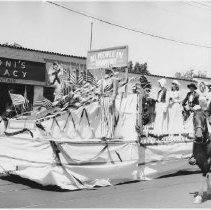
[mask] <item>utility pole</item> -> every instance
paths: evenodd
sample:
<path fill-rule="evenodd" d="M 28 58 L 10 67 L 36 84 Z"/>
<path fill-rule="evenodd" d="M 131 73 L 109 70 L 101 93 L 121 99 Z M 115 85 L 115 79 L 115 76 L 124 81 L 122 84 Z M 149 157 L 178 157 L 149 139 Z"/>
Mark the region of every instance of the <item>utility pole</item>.
<path fill-rule="evenodd" d="M 91 22 L 91 30 L 90 43 L 90 51 L 92 48 L 92 34 L 93 26 L 93 22 Z"/>
<path fill-rule="evenodd" d="M 91 22 L 91 30 L 90 43 L 90 51 L 92 48 L 92 34 L 93 26 L 93 22 Z M 86 68 L 86 81 L 88 81 L 88 70 Z"/>

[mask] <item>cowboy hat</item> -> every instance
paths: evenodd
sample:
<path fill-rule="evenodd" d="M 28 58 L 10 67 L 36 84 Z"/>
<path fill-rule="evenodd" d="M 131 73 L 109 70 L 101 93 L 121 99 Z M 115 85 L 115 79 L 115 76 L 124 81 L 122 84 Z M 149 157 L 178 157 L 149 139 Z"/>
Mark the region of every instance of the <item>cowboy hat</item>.
<path fill-rule="evenodd" d="M 105 74 L 113 74 L 113 70 L 111 69 L 105 69 Z"/>
<path fill-rule="evenodd" d="M 191 83 L 186 86 L 189 88 L 194 88 L 196 91 L 197 87 L 194 83 Z"/>
<path fill-rule="evenodd" d="M 139 79 L 141 84 L 141 86 L 143 89 L 148 88 L 152 89 L 151 88 L 151 84 L 150 83 L 145 76 L 141 76 Z"/>

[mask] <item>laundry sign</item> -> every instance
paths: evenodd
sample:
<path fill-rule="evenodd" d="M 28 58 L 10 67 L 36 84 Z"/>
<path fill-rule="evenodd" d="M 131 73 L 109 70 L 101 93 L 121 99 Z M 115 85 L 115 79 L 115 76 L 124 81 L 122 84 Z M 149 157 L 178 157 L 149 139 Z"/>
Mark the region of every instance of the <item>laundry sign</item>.
<path fill-rule="evenodd" d="M 5 82 L 13 83 L 13 82 L 25 84 L 40 84 L 45 83 L 45 63 L 28 61 L 24 60 L 12 59 L 10 58 L 0 57 L 0 81 Z"/>
<path fill-rule="evenodd" d="M 87 58 L 87 69 L 100 69 L 116 67 L 126 67 L 128 62 L 128 46 L 123 46 L 119 47 L 109 48 L 96 50 L 88 51 Z"/>

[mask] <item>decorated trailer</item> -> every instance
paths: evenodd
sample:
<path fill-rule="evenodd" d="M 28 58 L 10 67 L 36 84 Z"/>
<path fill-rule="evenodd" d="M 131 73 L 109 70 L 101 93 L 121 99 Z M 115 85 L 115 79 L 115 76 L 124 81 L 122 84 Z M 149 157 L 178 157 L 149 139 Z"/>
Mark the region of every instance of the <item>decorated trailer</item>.
<path fill-rule="evenodd" d="M 37 109 L 30 113 L 24 113 L 8 120 L 8 124 L 1 121 L 0 150 L 0 173 L 13 174 L 32 180 L 43 185 L 56 185 L 64 189 L 74 190 L 81 189 L 92 189 L 97 186 L 105 186 L 137 180 L 147 180 L 155 178 L 182 170 L 196 170 L 189 167 L 187 159 L 191 154 L 192 150 L 192 138 L 186 131 L 181 135 L 156 135 L 153 131 L 153 121 L 143 127 L 143 115 L 145 111 L 143 109 L 143 89 L 140 83 L 140 77 L 127 79 L 127 68 L 124 75 L 128 83 L 120 81 L 111 83 L 113 88 L 111 93 L 107 94 L 106 89 L 111 90 L 102 82 L 90 84 L 88 81 L 84 81 L 78 90 L 67 92 L 68 95 L 62 97 L 60 101 L 55 101 L 54 105 L 50 107 L 42 109 Z M 107 63 L 106 65 L 115 67 L 115 55 L 124 59 L 122 61 L 118 60 L 118 64 L 125 66 L 127 62 L 123 53 L 117 49 L 111 49 L 101 50 L 101 52 L 107 51 L 103 55 L 104 62 L 98 62 L 98 65 Z M 91 52 L 93 57 L 93 63 L 99 57 Z M 138 91 L 133 91 L 135 86 Z M 114 56 L 111 60 L 109 56 Z M 106 87 L 103 91 L 101 87 Z M 114 50 L 115 52 L 107 53 Z"/>
<path fill-rule="evenodd" d="M 130 88 L 131 84 L 129 84 L 127 97 L 122 98 L 121 94 L 116 97 L 116 105 L 119 119 L 115 129 L 113 138 L 107 138 L 102 135 L 104 122 L 103 109 L 97 101 L 78 108 L 70 108 L 54 110 L 46 116 L 36 119 L 32 119 L 22 116 L 9 120 L 7 127 L 0 137 L 0 169 L 2 173 L 11 173 L 34 181 L 44 185 L 57 185 L 64 189 L 68 189 L 73 190 L 77 189 L 92 188 L 96 186 L 103 186 L 135 180 L 144 180 L 154 178 L 184 169 L 189 169 L 187 158 L 190 156 L 192 148 L 192 140 L 186 136 L 176 136 L 172 137 L 166 136 L 158 138 L 150 134 L 151 126 L 144 126 L 142 135 L 136 131 L 136 127 L 138 120 L 141 116 L 137 106 L 139 102 L 139 95 L 130 92 Z M 2 120 L 1 125 L 1 130 L 4 131 L 4 124 Z"/>

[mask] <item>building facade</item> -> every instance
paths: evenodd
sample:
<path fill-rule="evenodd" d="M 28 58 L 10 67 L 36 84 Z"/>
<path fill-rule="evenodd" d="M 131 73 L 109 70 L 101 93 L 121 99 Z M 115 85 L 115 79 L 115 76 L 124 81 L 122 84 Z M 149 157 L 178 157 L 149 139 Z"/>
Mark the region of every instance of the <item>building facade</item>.
<path fill-rule="evenodd" d="M 48 96 L 54 89 L 54 82 L 51 81 L 51 77 L 50 73 L 52 69 L 54 64 L 61 67 L 62 71 L 60 74 L 67 81 L 71 79 L 71 75 L 75 75 L 75 71 L 84 71 L 86 68 L 86 58 L 50 52 L 36 50 L 8 45 L 0 45 L 0 113 L 2 113 L 5 109 L 11 102 L 9 91 L 12 90 L 17 94 L 25 95 L 30 102 L 32 103 L 43 96 Z M 55 78 L 53 81 L 57 78 L 54 74 Z"/>

